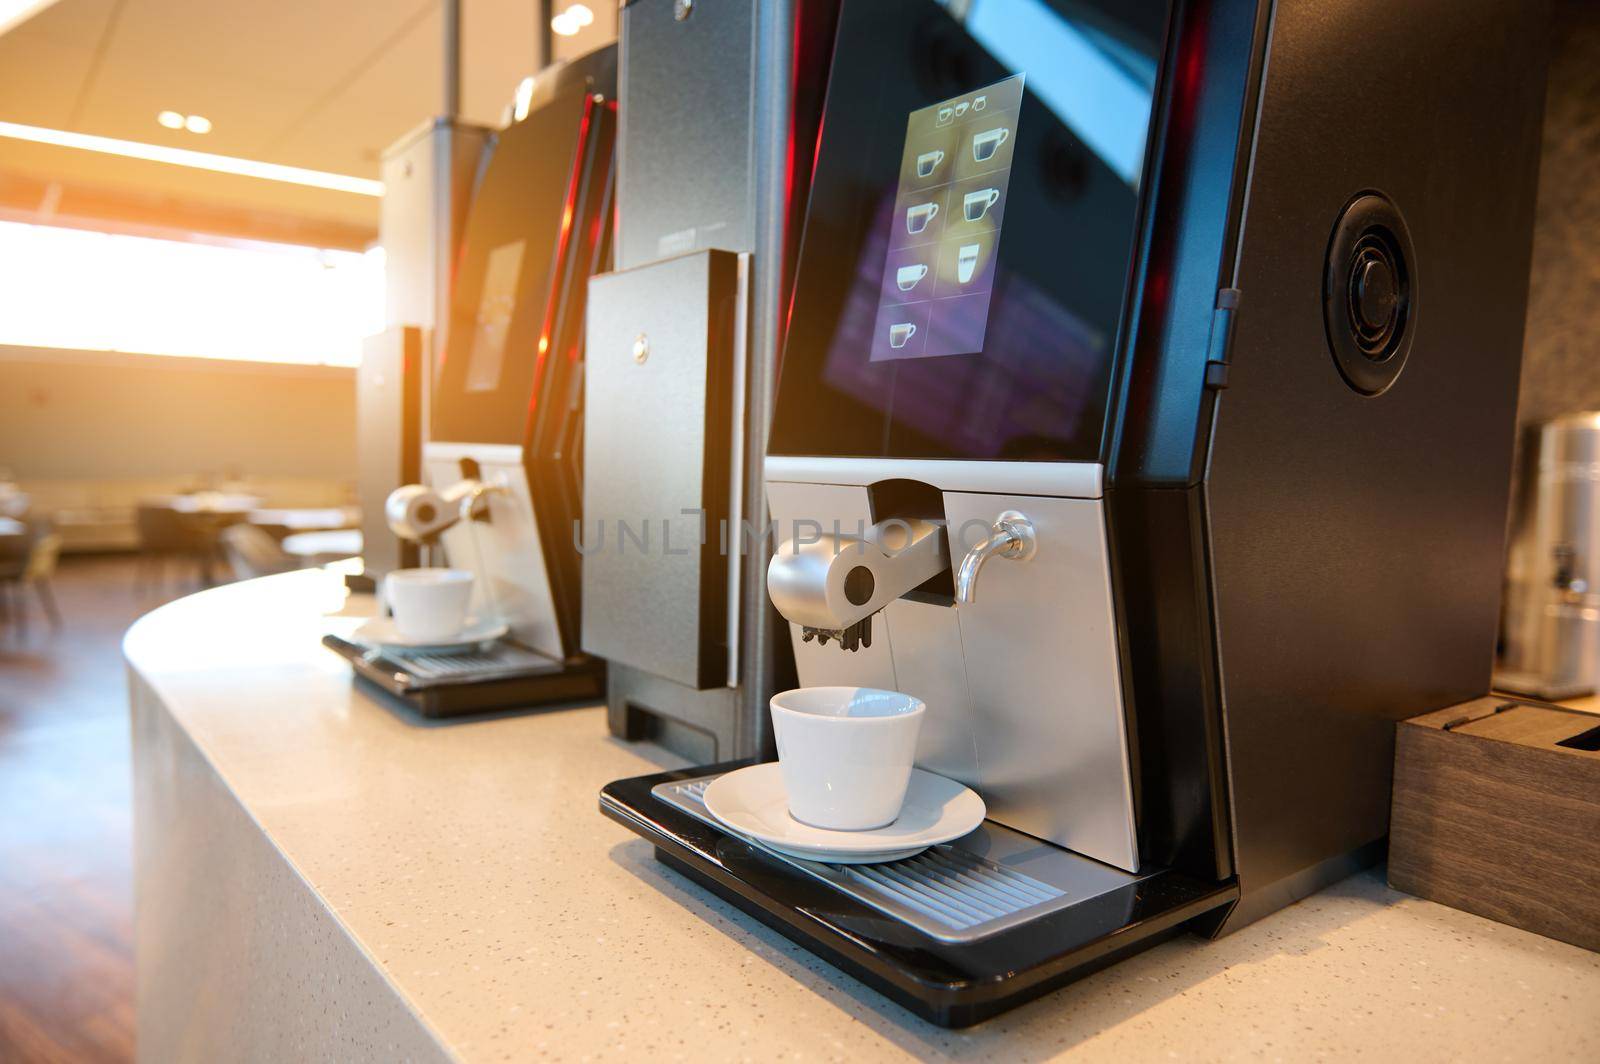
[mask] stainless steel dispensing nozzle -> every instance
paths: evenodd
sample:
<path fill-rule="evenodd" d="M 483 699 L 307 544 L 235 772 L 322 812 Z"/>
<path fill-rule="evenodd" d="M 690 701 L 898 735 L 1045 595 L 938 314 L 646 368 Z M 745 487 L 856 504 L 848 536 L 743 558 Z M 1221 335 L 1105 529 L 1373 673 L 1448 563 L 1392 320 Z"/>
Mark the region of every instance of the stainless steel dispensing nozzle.
<path fill-rule="evenodd" d="M 781 615 L 805 629 L 804 637 L 825 643 L 834 638 L 847 650 L 871 644 L 870 618 L 882 608 L 949 567 L 949 551 L 944 527 L 929 521 L 892 519 L 873 526 L 860 536 L 821 533 L 814 539 L 794 538 L 781 544 L 769 563 L 767 581 L 770 598 Z"/>
<path fill-rule="evenodd" d="M 1035 528 L 1026 516 L 1016 511 L 1006 511 L 999 516 L 991 527 L 989 534 L 966 554 L 957 571 L 955 582 L 955 603 L 957 607 L 969 605 L 975 601 L 976 583 L 983 566 L 992 556 L 1025 561 L 1035 554 L 1037 546 Z"/>

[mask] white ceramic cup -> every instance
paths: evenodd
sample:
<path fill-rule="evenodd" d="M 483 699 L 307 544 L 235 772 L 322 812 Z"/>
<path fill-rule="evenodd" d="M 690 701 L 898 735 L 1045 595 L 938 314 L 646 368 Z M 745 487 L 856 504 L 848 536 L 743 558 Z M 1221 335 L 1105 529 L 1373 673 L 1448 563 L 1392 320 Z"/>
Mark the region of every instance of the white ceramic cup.
<path fill-rule="evenodd" d="M 811 687 L 779 693 L 770 702 L 778 752 L 791 815 L 804 824 L 831 830 L 868 830 L 885 826 L 897 819 L 908 787 L 921 724 L 927 706 L 920 699 L 893 691 L 851 687 Z"/>
<path fill-rule="evenodd" d="M 464 627 L 472 593 L 473 573 L 464 570 L 435 568 L 416 568 L 391 571 L 384 579 L 385 598 L 393 614 L 396 627 L 402 636 L 413 640 L 449 639 L 458 635 Z"/>

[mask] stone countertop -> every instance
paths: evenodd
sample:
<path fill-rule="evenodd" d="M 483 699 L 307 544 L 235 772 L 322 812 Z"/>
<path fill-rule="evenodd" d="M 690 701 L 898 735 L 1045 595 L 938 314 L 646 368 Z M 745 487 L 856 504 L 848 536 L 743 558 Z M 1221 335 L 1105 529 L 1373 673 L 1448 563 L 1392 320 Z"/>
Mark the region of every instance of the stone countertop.
<path fill-rule="evenodd" d="M 1313 1059 L 1368 1055 L 1416 1060 L 1600 1059 L 1600 955 L 1393 892 L 1376 871 L 1358 875 L 1215 943 L 1190 938 L 1169 942 L 976 1028 L 952 1032 L 928 1025 L 659 865 L 647 843 L 599 815 L 596 794 L 610 780 L 682 765 L 671 753 L 609 738 L 600 706 L 442 726 L 405 718 L 353 687 L 347 664 L 318 643 L 323 632 L 352 629 L 368 605 L 345 596 L 338 575 L 314 569 L 213 589 L 161 608 L 129 630 L 127 659 L 266 836 L 444 1046 L 465 1060 L 626 1056 L 658 1059 L 821 1058 Z"/>

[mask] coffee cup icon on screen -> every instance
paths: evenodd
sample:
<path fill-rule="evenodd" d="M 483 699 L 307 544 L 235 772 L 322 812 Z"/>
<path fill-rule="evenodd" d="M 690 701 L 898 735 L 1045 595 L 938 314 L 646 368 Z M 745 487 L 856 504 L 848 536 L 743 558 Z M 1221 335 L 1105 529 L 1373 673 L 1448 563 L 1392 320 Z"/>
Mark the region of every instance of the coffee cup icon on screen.
<path fill-rule="evenodd" d="M 961 117 L 966 113 L 970 105 L 965 100 L 955 105 L 955 113 L 956 117 Z"/>
<path fill-rule="evenodd" d="M 916 161 L 916 173 L 919 178 L 925 178 L 932 175 L 945 158 L 945 153 L 941 150 L 934 150 L 920 154 Z"/>
<path fill-rule="evenodd" d="M 986 107 L 987 100 L 985 95 L 979 95 L 972 100 L 972 110 L 975 112 L 983 111 Z"/>
<path fill-rule="evenodd" d="M 983 219 L 989 210 L 1000 197 L 1000 190 L 991 187 L 974 191 L 966 194 L 963 198 L 963 212 L 965 219 L 969 222 L 977 222 Z"/>
<path fill-rule="evenodd" d="M 889 334 L 891 348 L 898 349 L 903 348 L 906 344 L 915 334 L 918 327 L 912 323 L 898 323 L 890 325 Z"/>
<path fill-rule="evenodd" d="M 972 152 L 974 160 L 979 163 L 989 161 L 1009 137 L 1009 127 L 998 127 L 976 134 L 972 139 Z"/>
<path fill-rule="evenodd" d="M 954 114 L 953 108 L 949 107 L 941 107 L 937 113 L 937 122 L 942 125 L 949 122 L 952 118 Z"/>
<path fill-rule="evenodd" d="M 929 202 L 907 208 L 905 222 L 908 233 L 914 235 L 922 233 L 939 212 L 939 207 L 937 203 Z"/>
<path fill-rule="evenodd" d="M 959 283 L 964 285 L 971 281 L 976 271 L 980 248 L 979 244 L 974 243 L 960 246 L 958 250 L 957 263 L 957 278 Z"/>
<path fill-rule="evenodd" d="M 906 292 L 910 291 L 916 287 L 927 273 L 929 268 L 926 264 L 915 263 L 898 268 L 896 275 L 896 283 L 899 290 Z"/>

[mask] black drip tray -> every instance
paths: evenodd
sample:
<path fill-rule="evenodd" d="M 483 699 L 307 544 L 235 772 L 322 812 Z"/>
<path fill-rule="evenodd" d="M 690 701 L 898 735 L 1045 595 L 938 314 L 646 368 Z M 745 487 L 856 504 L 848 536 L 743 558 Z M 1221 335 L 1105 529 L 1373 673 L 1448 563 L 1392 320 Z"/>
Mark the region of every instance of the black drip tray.
<path fill-rule="evenodd" d="M 604 664 L 586 656 L 562 662 L 503 639 L 476 650 L 408 656 L 388 655 L 331 634 L 323 636 L 322 643 L 348 661 L 358 678 L 421 716 L 437 719 L 509 710 L 532 710 L 558 703 L 598 699 L 604 692 Z"/>
<path fill-rule="evenodd" d="M 737 907 L 935 1024 L 957 1028 L 978 1022 L 1183 931 L 1190 922 L 1229 905 L 1239 897 L 1235 883 L 1206 883 L 1167 869 L 1134 876 L 990 822 L 964 838 L 905 860 L 863 867 L 796 860 L 724 831 L 706 814 L 698 796 L 712 778 L 751 762 L 742 762 L 616 781 L 601 791 L 600 810 L 656 845 L 658 858 Z"/>

